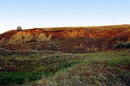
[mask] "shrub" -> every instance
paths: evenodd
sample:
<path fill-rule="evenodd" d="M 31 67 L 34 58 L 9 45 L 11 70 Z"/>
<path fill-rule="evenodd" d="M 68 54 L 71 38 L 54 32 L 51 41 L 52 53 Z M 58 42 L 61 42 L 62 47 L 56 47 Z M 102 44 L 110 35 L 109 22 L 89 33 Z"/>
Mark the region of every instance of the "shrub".
<path fill-rule="evenodd" d="M 21 31 L 22 29 L 21 25 L 20 27 L 19 25 L 17 28 L 17 31 Z"/>
<path fill-rule="evenodd" d="M 116 49 L 120 49 L 125 48 L 124 45 L 124 43 L 122 42 L 120 42 L 114 45 L 115 50 Z"/>
<path fill-rule="evenodd" d="M 126 48 L 130 48 L 130 42 L 126 42 L 125 44 L 124 42 L 124 47 Z"/>
<path fill-rule="evenodd" d="M 50 42 L 49 45 L 52 51 L 53 50 L 57 50 L 58 48 L 58 47 L 54 42 Z"/>
<path fill-rule="evenodd" d="M 129 48 L 130 48 L 130 42 L 120 42 L 114 45 L 115 50 L 116 49 Z"/>

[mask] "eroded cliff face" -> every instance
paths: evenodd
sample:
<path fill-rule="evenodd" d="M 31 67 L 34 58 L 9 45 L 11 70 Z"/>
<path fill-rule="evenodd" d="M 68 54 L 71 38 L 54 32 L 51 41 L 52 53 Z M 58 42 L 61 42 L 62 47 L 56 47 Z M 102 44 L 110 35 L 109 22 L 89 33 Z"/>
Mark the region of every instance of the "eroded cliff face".
<path fill-rule="evenodd" d="M 36 45 L 35 46 L 41 47 L 48 48 L 49 44 L 49 43 L 46 42 L 56 42 L 58 46 L 59 46 L 63 49 L 67 49 L 68 48 L 64 48 L 66 47 L 70 48 L 70 47 L 77 48 L 82 48 L 93 47 L 97 46 L 95 47 L 101 48 L 103 44 L 104 43 L 108 42 L 110 44 L 110 42 L 113 43 L 113 44 L 120 39 L 121 39 L 120 41 L 124 40 L 125 37 L 127 39 L 124 41 L 129 41 L 130 39 L 130 34 L 129 36 L 130 30 L 130 25 L 126 25 L 128 26 L 114 26 L 96 27 L 78 27 L 54 28 L 49 29 L 51 28 L 46 29 L 42 28 L 29 29 L 20 31 L 14 30 L 9 31 L 0 35 L 0 44 L 3 45 L 17 45 L 22 44 L 20 45 L 25 47 L 26 42 L 27 43 L 31 43 L 35 42 Z M 28 45 L 26 45 L 27 47 L 28 49 Z M 112 42 L 110 41 L 112 40 Z M 65 47 L 63 47 L 64 45 Z M 40 44 L 41 43 L 43 44 Z M 22 45 L 23 44 L 25 45 Z M 32 48 L 32 45 L 31 46 Z"/>
<path fill-rule="evenodd" d="M 5 44 L 17 44 L 21 43 L 34 42 L 41 42 L 55 40 L 60 39 L 64 39 L 77 37 L 81 37 L 85 36 L 86 37 L 90 35 L 87 35 L 87 32 L 81 29 L 82 30 L 70 30 L 54 31 L 44 31 L 44 29 L 32 29 L 30 30 L 16 31 L 12 34 L 11 34 L 4 33 L 0 40 Z M 8 35 L 9 34 L 9 36 L 6 36 L 6 34 Z M 12 33 L 11 30 L 10 33 Z"/>
<path fill-rule="evenodd" d="M 29 30 L 17 31 L 13 34 L 8 37 L 7 36 L 3 36 L 1 39 L 1 44 L 3 42 L 5 44 L 18 44 L 22 43 L 35 42 L 40 42 L 49 41 L 50 40 L 52 35 L 51 34 L 47 35 L 44 31 L 43 33 L 42 30 L 36 29 L 32 30 Z"/>
<path fill-rule="evenodd" d="M 37 32 L 33 33 L 29 32 L 21 31 L 19 32 L 18 32 L 11 37 L 8 42 L 8 44 L 17 44 L 22 43 L 35 42 L 39 42 L 50 41 L 51 39 L 52 34 L 51 36 L 51 34 L 47 36 L 45 33 Z"/>
<path fill-rule="evenodd" d="M 111 30 L 110 28 L 110 30 L 93 28 L 75 28 L 77 29 L 73 28 L 75 29 L 67 29 L 52 31 L 47 31 L 46 29 L 46 31 L 43 29 L 31 29 L 20 31 L 9 31 L 8 33 L 4 33 L 2 37 L 1 36 L 0 40 L 5 40 L 7 39 L 9 44 L 13 44 L 29 42 L 34 42 L 32 41 L 37 42 L 50 41 L 50 40 L 63 38 L 64 40 L 64 38 L 68 39 L 66 38 L 82 37 L 97 38 L 107 38 L 107 39 L 115 36 L 127 30 L 128 29 L 117 28 L 116 30 L 116 28 Z"/>

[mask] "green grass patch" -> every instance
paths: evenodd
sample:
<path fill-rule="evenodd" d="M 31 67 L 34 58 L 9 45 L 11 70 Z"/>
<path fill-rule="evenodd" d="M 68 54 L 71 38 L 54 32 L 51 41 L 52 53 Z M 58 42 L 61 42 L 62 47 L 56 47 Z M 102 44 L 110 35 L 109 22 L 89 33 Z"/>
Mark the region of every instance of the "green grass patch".
<path fill-rule="evenodd" d="M 32 81 L 40 79 L 43 75 L 43 73 L 41 72 L 37 73 L 39 72 L 35 73 L 29 72 L 0 72 L 0 84 L 6 84 L 4 85 L 13 84 L 22 84 L 26 82 L 27 81 L 31 82 Z"/>

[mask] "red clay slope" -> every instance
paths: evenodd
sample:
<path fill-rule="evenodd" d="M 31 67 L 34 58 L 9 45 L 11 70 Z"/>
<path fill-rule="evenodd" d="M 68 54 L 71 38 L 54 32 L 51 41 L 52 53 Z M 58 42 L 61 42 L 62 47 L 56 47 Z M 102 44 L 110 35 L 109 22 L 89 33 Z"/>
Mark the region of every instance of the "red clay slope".
<path fill-rule="evenodd" d="M 15 36 L 18 36 L 22 34 L 23 35 L 31 34 L 33 37 L 34 38 L 40 34 L 45 34 L 46 36 L 51 35 L 52 35 L 52 38 L 56 38 L 56 39 L 60 38 L 64 37 L 62 38 L 77 37 L 81 37 L 85 36 L 93 38 L 110 38 L 115 36 L 126 31 L 130 29 L 130 25 L 119 25 L 115 26 L 108 26 L 92 27 L 71 27 L 55 28 L 37 28 L 31 29 L 20 31 L 13 30 L 6 32 L 1 35 L 0 36 L 0 40 L 5 39 L 10 39 L 13 35 L 17 34 L 19 34 Z"/>
<path fill-rule="evenodd" d="M 16 45 L 22 43 L 38 42 L 41 43 L 39 42 L 52 41 L 61 40 L 63 41 L 67 39 L 79 38 L 83 37 L 81 38 L 87 38 L 98 39 L 100 41 L 102 39 L 107 41 L 109 40 L 111 44 L 111 42 L 115 42 L 117 40 L 121 41 L 125 39 L 125 41 L 130 41 L 130 25 L 114 25 L 112 26 L 106 26 L 90 27 L 69 27 L 47 28 L 38 28 L 23 30 L 22 31 L 12 30 L 4 33 L 0 35 L 0 44 L 5 45 L 14 45 L 14 44 Z M 70 45 L 72 42 L 74 41 L 70 42 Z M 62 45 L 61 43 L 60 45 Z"/>

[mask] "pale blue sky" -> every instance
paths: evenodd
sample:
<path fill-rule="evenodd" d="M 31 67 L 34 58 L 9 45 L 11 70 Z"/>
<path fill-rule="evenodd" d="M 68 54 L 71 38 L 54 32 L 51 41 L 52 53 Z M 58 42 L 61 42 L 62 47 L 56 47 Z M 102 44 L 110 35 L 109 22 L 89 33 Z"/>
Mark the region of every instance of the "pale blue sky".
<path fill-rule="evenodd" d="M 124 24 L 130 24 L 130 0 L 0 0 L 0 33 L 4 32 L 11 29 L 15 29 L 19 25 L 26 29 L 28 28 L 41 27 L 54 27 L 81 26 L 90 26 L 105 25 Z"/>

